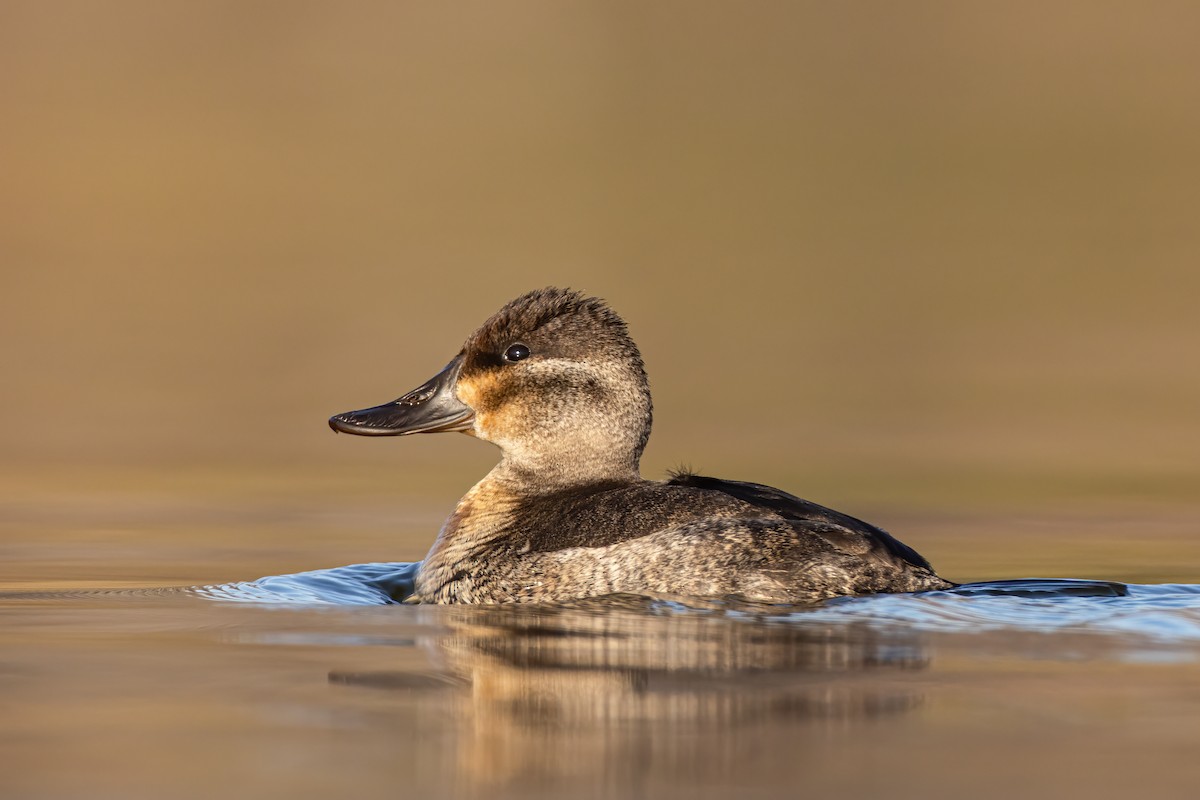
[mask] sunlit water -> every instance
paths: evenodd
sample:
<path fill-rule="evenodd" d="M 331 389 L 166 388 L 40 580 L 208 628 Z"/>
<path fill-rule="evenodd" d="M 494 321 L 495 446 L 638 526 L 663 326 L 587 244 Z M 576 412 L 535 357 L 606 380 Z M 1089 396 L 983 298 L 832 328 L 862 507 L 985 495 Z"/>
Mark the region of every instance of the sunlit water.
<path fill-rule="evenodd" d="M 840 598 L 810 607 L 758 606 L 693 599 L 649 599 L 639 605 L 648 613 L 722 612 L 735 619 L 764 619 L 798 626 L 867 624 L 877 629 L 975 633 L 1004 630 L 1048 633 L 1067 630 L 1129 637 L 1129 647 L 1136 649 L 1137 642 L 1200 642 L 1200 585 L 1137 585 L 1100 581 L 1029 579 L 969 584 L 947 591 Z M 397 603 L 412 592 L 412 582 L 419 563 L 375 563 L 267 577 L 255 581 L 200 587 L 193 591 L 216 600 L 290 605 L 321 604 L 352 605 L 384 605 Z M 606 601 L 598 600 L 586 603 L 593 610 Z M 628 608 L 631 598 L 619 598 L 619 604 Z"/>
<path fill-rule="evenodd" d="M 951 591 L 841 599 L 806 607 L 761 606 L 681 598 L 608 597 L 563 607 L 443 607 L 396 603 L 409 592 L 416 564 L 379 562 L 186 589 L 10 592 L 0 595 L 5 635 L 0 674 L 6 688 L 0 797 L 41 798 L 441 796 L 532 797 L 994 797 L 1067 795 L 1189 797 L 1200 774 L 1200 585 L 1116 585 L 1101 581 L 1026 581 L 970 585 Z"/>

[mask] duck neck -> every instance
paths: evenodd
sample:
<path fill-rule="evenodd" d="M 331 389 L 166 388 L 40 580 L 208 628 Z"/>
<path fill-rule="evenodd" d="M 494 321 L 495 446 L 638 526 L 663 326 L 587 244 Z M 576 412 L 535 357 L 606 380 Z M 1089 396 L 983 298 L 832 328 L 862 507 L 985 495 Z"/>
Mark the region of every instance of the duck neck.
<path fill-rule="evenodd" d="M 523 453 L 518 457 L 506 452 L 500 461 L 483 481 L 517 497 L 542 495 L 574 490 L 597 485 L 630 484 L 641 481 L 638 460 L 630 455 L 605 457 L 594 453 L 583 459 L 579 452 L 544 454 Z"/>

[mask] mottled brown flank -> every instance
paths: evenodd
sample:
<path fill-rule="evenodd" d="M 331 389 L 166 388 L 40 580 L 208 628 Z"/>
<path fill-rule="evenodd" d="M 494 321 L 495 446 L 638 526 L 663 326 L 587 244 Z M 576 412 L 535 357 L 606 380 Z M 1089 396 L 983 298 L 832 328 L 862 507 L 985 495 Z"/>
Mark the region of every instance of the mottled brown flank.
<path fill-rule="evenodd" d="M 471 513 L 454 515 L 442 535 L 457 545 L 451 559 L 448 552 L 433 554 L 418 580 L 419 598 L 428 602 L 543 602 L 617 593 L 641 593 L 739 597 L 766 602 L 807 602 L 843 595 L 949 588 L 952 584 L 938 577 L 923 559 L 872 525 L 767 487 L 686 476 L 727 490 L 648 481 L 582 488 L 574 491 L 516 499 L 493 494 L 494 505 L 474 520 Z M 742 499 L 751 495 L 770 498 L 770 506 Z"/>
<path fill-rule="evenodd" d="M 511 533 L 520 546 L 527 546 L 531 552 L 550 552 L 573 547 L 602 547 L 693 521 L 698 518 L 751 517 L 758 515 L 753 507 L 716 492 L 708 492 L 658 483 L 644 482 L 640 484 L 619 484 L 587 491 L 572 491 L 537 497 L 523 504 L 521 526 Z"/>

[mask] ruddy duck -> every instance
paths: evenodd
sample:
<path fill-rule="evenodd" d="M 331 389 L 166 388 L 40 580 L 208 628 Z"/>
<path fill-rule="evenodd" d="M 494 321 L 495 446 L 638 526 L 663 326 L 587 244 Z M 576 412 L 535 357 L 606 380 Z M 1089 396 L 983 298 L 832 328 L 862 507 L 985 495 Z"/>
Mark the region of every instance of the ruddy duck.
<path fill-rule="evenodd" d="M 391 403 L 331 417 L 333 431 L 378 436 L 460 431 L 499 446 L 500 463 L 458 502 L 417 573 L 413 601 L 443 603 L 551 602 L 619 593 L 727 597 L 774 603 L 814 601 L 835 596 L 950 588 L 955 585 L 937 576 L 925 558 L 877 527 L 770 487 L 682 473 L 662 482 L 642 479 L 638 466 L 651 429 L 652 403 L 642 359 L 621 318 L 600 300 L 571 291 L 549 288 L 528 293 L 507 304 L 470 336 L 457 356 L 433 379 Z"/>

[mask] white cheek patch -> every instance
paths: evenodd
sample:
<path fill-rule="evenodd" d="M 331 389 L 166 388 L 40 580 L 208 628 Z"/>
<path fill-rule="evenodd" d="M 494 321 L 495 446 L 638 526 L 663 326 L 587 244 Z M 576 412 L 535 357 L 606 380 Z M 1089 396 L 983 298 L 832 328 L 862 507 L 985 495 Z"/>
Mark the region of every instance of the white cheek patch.
<path fill-rule="evenodd" d="M 499 445 L 509 459 L 530 464 L 550 460 L 572 459 L 580 452 L 601 453 L 628 445 L 620 430 L 626 426 L 629 411 L 641 407 L 625 396 L 624 387 L 630 377 L 621 365 L 556 357 L 539 357 L 535 355 L 527 360 L 505 367 L 492 378 L 497 383 L 487 386 L 472 387 L 459 395 L 476 396 L 491 390 L 504 391 L 500 387 L 509 380 L 520 386 L 520 391 L 508 394 L 503 405 L 486 412 L 477 409 L 473 427 L 475 437 Z"/>

